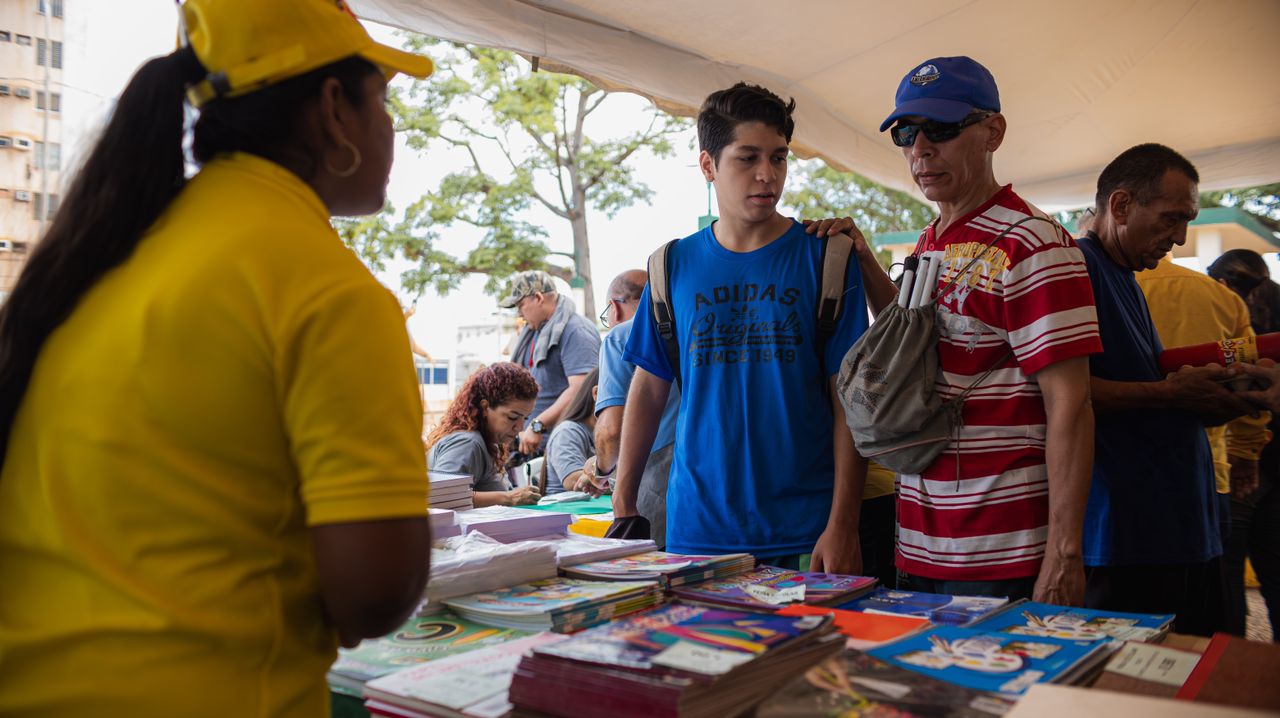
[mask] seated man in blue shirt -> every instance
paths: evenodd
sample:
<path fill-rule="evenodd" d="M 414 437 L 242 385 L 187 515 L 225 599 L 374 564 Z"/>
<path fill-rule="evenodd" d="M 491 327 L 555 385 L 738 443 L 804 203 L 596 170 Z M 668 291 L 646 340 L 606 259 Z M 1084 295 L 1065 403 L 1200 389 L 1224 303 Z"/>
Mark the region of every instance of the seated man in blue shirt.
<path fill-rule="evenodd" d="M 638 366 L 627 398 L 614 507 L 619 520 L 637 515 L 636 494 L 672 382 L 679 376 L 681 399 L 667 499 L 667 548 L 676 553 L 750 552 L 774 566 L 799 567 L 804 553 L 812 553 L 811 570 L 847 573 L 859 571 L 858 518 L 866 465 L 856 455 L 833 384 L 844 354 L 867 327 L 867 314 L 858 263 L 851 261 L 846 272 L 843 313 L 824 346 L 817 346 L 816 305 L 824 244 L 776 209 L 785 184 L 794 107 L 763 88 L 742 84 L 709 95 L 698 116 L 699 165 L 706 180 L 715 185 L 720 220 L 674 244 L 668 256 L 670 298 L 681 361 L 673 368 L 651 311 L 648 286 L 641 298 L 623 358 Z"/>
<path fill-rule="evenodd" d="M 1086 606 L 1107 610 L 1176 614 L 1175 631 L 1207 636 L 1221 628 L 1224 614 L 1218 510 L 1211 452 L 1203 429 L 1251 411 L 1251 406 L 1220 383 L 1230 375 L 1224 367 L 1186 367 L 1166 377 L 1157 364 L 1162 347 L 1134 273 L 1155 268 L 1160 258 L 1186 240 L 1186 227 L 1198 212 L 1198 175 L 1193 165 L 1170 148 L 1148 143 L 1127 150 L 1110 163 L 1098 178 L 1095 227 L 1078 242 L 1085 256 L 1094 293 L 1104 352 L 1090 357 L 1092 399 L 1096 417 L 1093 479 L 1085 520 Z"/>

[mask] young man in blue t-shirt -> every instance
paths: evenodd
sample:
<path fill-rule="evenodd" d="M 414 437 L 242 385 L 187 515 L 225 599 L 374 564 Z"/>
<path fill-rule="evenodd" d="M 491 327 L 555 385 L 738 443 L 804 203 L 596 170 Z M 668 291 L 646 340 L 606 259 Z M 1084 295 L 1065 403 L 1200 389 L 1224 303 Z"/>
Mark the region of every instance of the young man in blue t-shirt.
<path fill-rule="evenodd" d="M 845 281 L 844 306 L 838 325 L 822 347 L 816 347 L 816 303 L 822 260 L 822 242 L 776 209 L 786 177 L 794 107 L 763 88 L 742 84 L 709 95 L 698 116 L 699 164 L 705 178 L 715 186 L 720 219 L 711 226 L 676 242 L 669 256 L 668 273 L 680 358 L 681 401 L 668 494 L 667 549 L 679 553 L 749 552 L 770 563 L 798 567 L 802 554 L 812 552 L 811 570 L 841 572 L 859 571 L 858 516 L 866 465 L 857 457 L 833 383 L 844 354 L 866 328 L 867 314 L 858 263 L 850 262 Z M 641 299 L 623 358 L 638 366 L 627 400 L 614 506 L 618 519 L 636 516 L 636 490 L 675 374 L 652 317 L 648 286 Z"/>

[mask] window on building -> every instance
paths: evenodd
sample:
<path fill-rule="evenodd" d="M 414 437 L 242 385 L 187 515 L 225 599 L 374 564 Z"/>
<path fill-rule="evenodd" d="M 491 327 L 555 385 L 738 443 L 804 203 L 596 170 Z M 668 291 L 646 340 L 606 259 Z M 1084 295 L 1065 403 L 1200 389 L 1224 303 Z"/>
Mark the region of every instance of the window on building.
<path fill-rule="evenodd" d="M 38 13 L 42 15 L 46 13 L 46 7 L 51 4 L 52 8 L 52 16 L 60 18 L 63 17 L 63 0 L 54 0 L 50 3 L 46 0 L 38 0 Z"/>
<path fill-rule="evenodd" d="M 19 34 L 15 35 L 15 40 L 18 45 L 25 46 L 32 46 L 32 40 L 31 36 Z"/>
<path fill-rule="evenodd" d="M 36 106 L 38 110 L 48 110 L 54 112 L 60 112 L 61 98 L 60 93 L 50 93 L 48 102 L 46 102 L 46 94 L 42 91 L 36 91 Z"/>
<path fill-rule="evenodd" d="M 48 44 L 46 40 L 38 37 L 36 45 L 36 61 L 38 65 L 42 66 L 46 65 L 47 49 Z"/>
<path fill-rule="evenodd" d="M 63 65 L 63 43 L 60 41 L 52 41 L 52 67 L 56 69 L 62 69 Z"/>
<path fill-rule="evenodd" d="M 5 136 L 0 136 L 0 148 L 8 148 L 12 146 L 12 138 Z"/>
<path fill-rule="evenodd" d="M 31 97 L 31 92 L 30 88 L 24 87 L 19 86 L 14 88 L 14 94 L 16 97 L 26 99 Z"/>
<path fill-rule="evenodd" d="M 40 220 L 42 212 L 45 208 L 44 196 L 40 193 L 32 193 L 33 218 Z M 58 208 L 60 197 L 54 193 L 48 196 L 47 214 L 44 219 L 51 219 Z"/>
<path fill-rule="evenodd" d="M 11 243 L 11 250 L 15 253 L 23 254 L 27 253 L 29 246 L 28 242 L 15 241 Z"/>
<path fill-rule="evenodd" d="M 0 96 L 9 96 L 11 93 L 11 87 L 6 84 L 0 84 Z"/>
<path fill-rule="evenodd" d="M 12 38 L 10 31 L 0 31 L 0 42 L 10 42 Z"/>
<path fill-rule="evenodd" d="M 54 171 L 60 171 L 60 143 L 46 143 L 36 142 L 34 150 L 34 167 L 37 169 L 48 169 Z"/>

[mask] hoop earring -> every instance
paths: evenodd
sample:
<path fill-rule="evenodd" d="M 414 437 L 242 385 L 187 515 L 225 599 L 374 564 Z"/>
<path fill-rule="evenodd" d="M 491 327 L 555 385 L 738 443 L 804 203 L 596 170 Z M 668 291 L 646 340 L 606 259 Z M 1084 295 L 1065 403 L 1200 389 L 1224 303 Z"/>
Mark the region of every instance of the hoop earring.
<path fill-rule="evenodd" d="M 341 178 L 351 177 L 360 167 L 362 163 L 362 157 L 357 147 L 347 139 L 343 138 L 341 140 L 343 147 L 350 150 L 353 158 L 350 166 L 344 170 L 339 170 L 335 169 L 327 157 L 324 158 L 324 165 L 326 170 L 335 176 Z"/>

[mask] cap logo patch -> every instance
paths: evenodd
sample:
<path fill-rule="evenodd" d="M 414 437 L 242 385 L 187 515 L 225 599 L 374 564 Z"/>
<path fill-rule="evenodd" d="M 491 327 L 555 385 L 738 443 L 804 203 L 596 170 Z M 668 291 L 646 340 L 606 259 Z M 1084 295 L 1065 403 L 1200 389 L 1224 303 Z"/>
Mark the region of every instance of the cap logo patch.
<path fill-rule="evenodd" d="M 940 73 L 937 67 L 932 64 L 926 64 L 918 69 L 910 79 L 910 83 L 917 86 L 923 86 L 940 79 Z"/>

